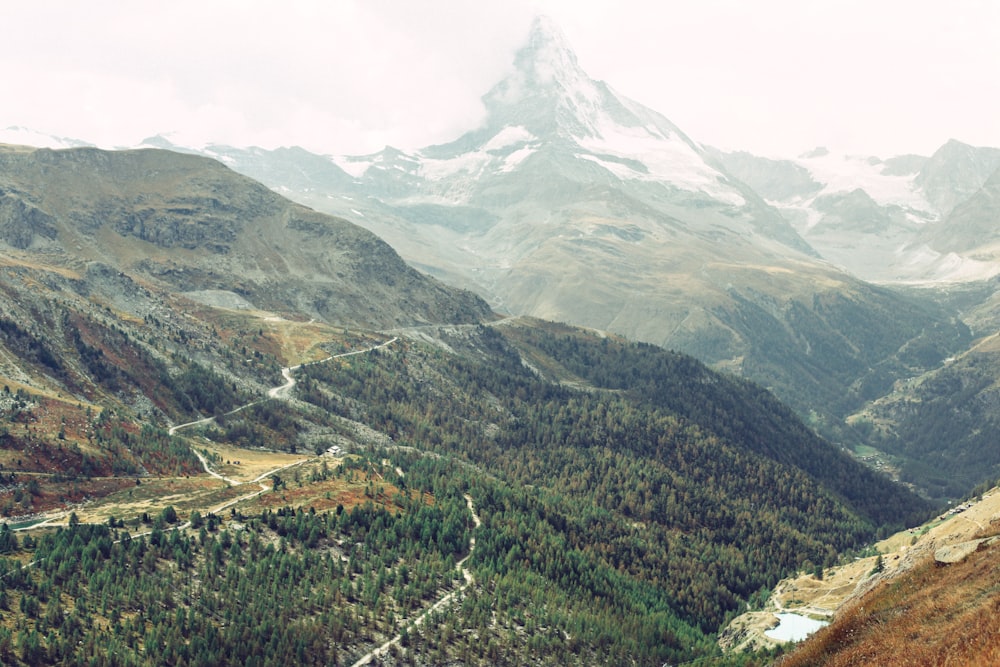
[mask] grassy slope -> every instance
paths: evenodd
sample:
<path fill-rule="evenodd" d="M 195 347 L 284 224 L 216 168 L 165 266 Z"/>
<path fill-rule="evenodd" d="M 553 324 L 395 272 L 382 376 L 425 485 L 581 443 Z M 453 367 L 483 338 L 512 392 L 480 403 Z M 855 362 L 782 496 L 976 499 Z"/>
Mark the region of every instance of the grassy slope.
<path fill-rule="evenodd" d="M 1000 629 L 995 620 L 1000 603 L 1000 546 L 995 545 L 970 555 L 964 562 L 940 567 L 930 557 L 906 574 L 875 589 L 839 615 L 833 624 L 821 630 L 779 664 L 783 667 L 845 667 L 849 665 L 987 665 L 1000 663 Z"/>

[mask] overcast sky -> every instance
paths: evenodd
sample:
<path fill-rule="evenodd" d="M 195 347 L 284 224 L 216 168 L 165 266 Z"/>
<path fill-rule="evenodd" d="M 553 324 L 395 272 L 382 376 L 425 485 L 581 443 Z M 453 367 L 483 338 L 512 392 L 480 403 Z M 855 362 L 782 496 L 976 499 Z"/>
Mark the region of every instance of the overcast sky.
<path fill-rule="evenodd" d="M 214 142 L 268 147 L 297 145 L 322 153 L 361 154 L 390 145 L 409 150 L 450 140 L 479 124 L 483 111 L 479 98 L 506 73 L 536 14 L 546 14 L 559 24 L 590 76 L 668 117 L 696 142 L 772 156 L 793 156 L 816 146 L 884 157 L 905 153 L 930 154 L 951 137 L 975 145 L 1000 147 L 1000 3 L 993 0 L 724 0 L 673 1 L 491 0 L 344 0 L 263 2 L 203 0 L 166 2 L 3 0 L 4 33 L 0 46 L 4 93 L 0 97 L 0 129 L 15 125 L 112 147 L 134 145 L 149 135 L 174 132 L 177 143 Z"/>

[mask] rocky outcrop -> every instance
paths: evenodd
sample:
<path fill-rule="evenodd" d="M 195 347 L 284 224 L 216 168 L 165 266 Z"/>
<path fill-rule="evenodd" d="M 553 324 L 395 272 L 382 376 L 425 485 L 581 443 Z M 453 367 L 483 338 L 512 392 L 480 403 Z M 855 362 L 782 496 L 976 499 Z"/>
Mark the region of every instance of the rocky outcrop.
<path fill-rule="evenodd" d="M 50 241 L 55 239 L 57 231 L 52 217 L 36 207 L 24 201 L 17 196 L 10 193 L 0 193 L 0 241 L 14 248 L 22 250 L 29 248 L 38 240 Z"/>
<path fill-rule="evenodd" d="M 945 565 L 962 562 L 970 555 L 986 545 L 992 544 L 998 541 L 997 537 L 973 540 L 944 546 L 937 549 L 934 554 L 935 562 L 940 565 Z"/>

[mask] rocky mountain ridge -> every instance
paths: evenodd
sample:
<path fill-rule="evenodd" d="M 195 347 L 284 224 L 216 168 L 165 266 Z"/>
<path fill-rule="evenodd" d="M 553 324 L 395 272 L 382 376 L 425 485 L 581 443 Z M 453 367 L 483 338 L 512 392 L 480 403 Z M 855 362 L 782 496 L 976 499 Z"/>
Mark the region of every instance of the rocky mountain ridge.
<path fill-rule="evenodd" d="M 152 149 L 111 152 L 88 148 L 60 150 L 1 147 L 0 158 L 0 240 L 13 249 L 41 254 L 53 263 L 79 270 L 97 262 L 139 279 L 157 281 L 179 291 L 218 290 L 236 293 L 261 309 L 302 312 L 334 323 L 378 328 L 406 324 L 477 321 L 490 315 L 487 305 L 469 293 L 448 288 L 406 266 L 389 246 L 360 227 L 291 203 L 260 184 L 205 158 Z"/>
<path fill-rule="evenodd" d="M 719 161 L 781 211 L 798 232 L 825 258 L 864 279 L 886 284 L 944 285 L 989 279 L 1000 271 L 990 224 L 997 214 L 987 191 L 1000 170 L 1000 149 L 975 147 L 951 140 L 929 157 L 910 155 L 883 160 L 875 157 L 835 155 L 821 148 L 791 160 L 773 160 L 742 153 L 713 152 Z"/>

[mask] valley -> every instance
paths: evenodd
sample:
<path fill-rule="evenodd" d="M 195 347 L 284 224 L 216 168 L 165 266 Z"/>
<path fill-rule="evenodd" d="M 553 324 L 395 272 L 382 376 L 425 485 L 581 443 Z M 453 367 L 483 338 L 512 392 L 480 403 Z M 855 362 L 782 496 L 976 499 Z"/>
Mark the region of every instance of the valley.
<path fill-rule="evenodd" d="M 442 145 L 361 155 L 317 155 L 300 148 L 185 147 L 155 136 L 136 148 L 106 151 L 77 142 L 64 149 L 0 145 L 0 663 L 14 665 L 632 665 L 895 664 L 917 636 L 921 663 L 970 664 L 999 650 L 992 624 L 1000 470 L 997 208 L 1000 150 L 949 141 L 930 156 L 842 156 L 820 148 L 788 160 L 705 147 L 664 116 L 587 75 L 558 26 L 539 18 L 505 74 L 483 96 L 480 124 Z M 773 636 L 779 619 L 829 623 L 796 648 Z"/>
<path fill-rule="evenodd" d="M 622 95 L 584 71 L 560 28 L 540 19 L 514 57 L 511 70 L 481 97 L 487 117 L 453 141 L 409 152 L 390 147 L 369 155 L 317 155 L 299 148 L 267 150 L 214 144 L 192 148 L 152 136 L 142 145 L 209 155 L 307 206 L 351 220 L 383 237 L 409 262 L 446 283 L 479 293 L 497 312 L 567 322 L 688 353 L 715 368 L 751 379 L 772 391 L 824 437 L 849 450 L 875 456 L 902 481 L 939 502 L 957 497 L 972 485 L 1000 476 L 993 462 L 977 467 L 965 453 L 980 432 L 965 419 L 951 427 L 940 410 L 953 396 L 944 383 L 924 383 L 925 392 L 893 401 L 903 379 L 947 374 L 945 360 L 968 353 L 980 339 L 996 334 L 995 295 L 998 270 L 995 233 L 998 149 L 948 141 L 930 156 L 837 155 L 821 147 L 787 160 L 723 151 L 700 144 L 660 113 Z M 974 404 L 993 400 L 986 392 L 955 410 L 979 420 Z"/>
<path fill-rule="evenodd" d="M 983 538 L 997 535 L 1000 521 L 1000 492 L 996 487 L 933 518 L 922 525 L 905 530 L 877 542 L 864 552 L 834 567 L 822 569 L 822 576 L 817 576 L 817 571 L 806 571 L 780 582 L 774 589 L 762 610 L 747 612 L 736 618 L 720 634 L 720 643 L 726 651 L 737 651 L 752 647 L 776 646 L 778 642 L 764 634 L 776 625 L 776 615 L 791 612 L 813 619 L 829 622 L 843 615 L 853 606 L 862 605 L 865 598 L 907 576 L 910 571 L 923 567 L 929 562 L 936 562 L 939 568 L 947 564 L 964 562 L 968 556 L 988 547 L 977 542 Z"/>
<path fill-rule="evenodd" d="M 598 464 L 572 463 L 573 468 L 599 470 L 606 466 L 615 476 L 642 469 L 627 460 L 634 454 L 614 453 L 606 447 L 620 438 L 605 430 L 615 429 L 624 398 L 615 399 L 606 407 L 593 411 L 607 399 L 624 390 L 623 379 L 586 377 L 586 355 L 603 354 L 599 346 L 611 346 L 623 361 L 640 354 L 634 362 L 654 369 L 656 365 L 639 361 L 645 355 L 659 355 L 654 349 L 630 349 L 624 343 L 565 327 L 507 318 L 497 327 L 464 324 L 394 328 L 398 331 L 409 331 L 408 337 L 342 329 L 304 319 L 278 318 L 272 313 L 240 309 L 232 310 L 209 307 L 188 301 L 183 310 L 162 319 L 192 322 L 187 330 L 197 332 L 203 325 L 215 333 L 204 339 L 203 354 L 219 355 L 216 368 L 236 372 L 238 393 L 220 402 L 201 390 L 199 401 L 207 401 L 209 415 L 174 419 L 175 425 L 154 436 L 155 430 L 140 431 L 122 422 L 124 433 L 145 434 L 137 437 L 118 434 L 117 440 L 86 442 L 86 425 L 67 420 L 66 437 L 68 446 L 78 441 L 95 460 L 107 451 L 138 452 L 145 438 L 178 441 L 174 456 L 179 460 L 194 459 L 181 467 L 182 475 L 172 476 L 162 469 L 120 477 L 118 489 L 99 497 L 98 480 L 81 470 L 71 482 L 87 490 L 86 502 L 67 506 L 59 518 L 47 525 L 16 533 L 23 544 L 29 536 L 34 555 L 44 557 L 51 541 L 80 530 L 95 531 L 100 525 L 119 534 L 129 533 L 131 542 L 162 540 L 167 536 L 187 553 L 185 533 L 194 539 L 197 523 L 216 527 L 206 535 L 205 550 L 210 546 L 212 534 L 238 543 L 247 538 L 246 525 L 255 526 L 250 534 L 265 537 L 270 532 L 271 515 L 292 510 L 297 521 L 305 521 L 305 516 L 328 517 L 364 516 L 382 506 L 402 517 L 449 506 L 457 518 L 468 513 L 466 496 L 473 497 L 483 524 L 477 529 L 473 523 L 462 530 L 467 536 L 463 542 L 454 531 L 443 543 L 456 554 L 449 567 L 453 570 L 462 557 L 470 557 L 467 568 L 477 584 L 474 588 L 463 575 L 462 613 L 443 625 L 404 624 L 401 619 L 421 617 L 419 609 L 430 609 L 450 588 L 444 569 L 427 572 L 437 578 L 433 586 L 428 582 L 420 604 L 389 603 L 380 613 L 393 612 L 358 635 L 342 636 L 337 654 L 359 660 L 368 653 L 356 653 L 360 648 L 387 645 L 401 655 L 434 656 L 433 651 L 465 651 L 469 660 L 491 661 L 502 654 L 550 652 L 560 660 L 576 659 L 552 642 L 544 644 L 537 637 L 528 645 L 517 639 L 520 628 L 571 621 L 554 616 L 536 620 L 523 616 L 528 609 L 516 600 L 526 594 L 515 581 L 529 581 L 573 607 L 589 596 L 576 587 L 552 578 L 554 571 L 518 561 L 518 544 L 535 543 L 547 559 L 566 548 L 555 546 L 570 539 L 572 560 L 561 565 L 579 577 L 594 566 L 615 584 L 593 580 L 587 586 L 615 599 L 621 586 L 647 597 L 661 609 L 653 620 L 663 631 L 685 638 L 662 645 L 646 645 L 646 650 L 679 655 L 711 654 L 715 651 L 702 630 L 691 623 L 703 612 L 694 611 L 700 594 L 671 603 L 650 585 L 654 570 L 620 571 L 610 565 L 647 540 L 653 540 L 641 548 L 650 557 L 662 548 L 652 527 L 668 520 L 677 533 L 668 544 L 679 553 L 714 549 L 711 542 L 697 536 L 709 525 L 718 531 L 731 520 L 723 518 L 731 511 L 720 504 L 711 514 L 687 517 L 682 505 L 674 509 L 677 518 L 669 519 L 652 508 L 648 489 L 643 495 L 605 498 L 596 505 L 590 504 L 604 495 L 572 481 L 557 481 L 542 470 L 559 470 L 552 464 L 569 456 L 575 447 L 558 446 L 559 439 L 546 434 L 548 424 L 563 424 L 563 430 L 573 423 L 552 410 L 586 415 L 609 411 L 602 426 L 587 419 L 565 434 L 595 442 L 578 451 L 603 462 Z M 702 426 L 675 424 L 666 414 L 655 417 L 652 412 L 642 418 L 654 432 L 661 448 L 687 447 L 693 455 L 696 441 L 713 448 L 720 447 L 697 433 L 701 429 L 712 429 L 711 422 L 702 422 Z M 594 618 L 587 622 L 598 635 L 572 648 L 583 656 L 601 655 L 596 646 L 608 641 L 619 648 L 611 618 L 634 617 L 638 623 L 643 614 L 626 606 L 605 621 Z M 723 486 L 698 488 L 668 474 L 659 462 L 655 464 L 655 477 L 644 483 L 668 484 L 693 502 L 716 506 L 711 494 L 722 491 Z M 168 339 L 121 338 L 116 348 L 100 355 L 109 359 L 133 358 L 146 345 L 175 344 L 183 339 L 189 342 L 200 339 L 193 334 L 175 335 Z M 506 601 L 499 622 L 492 622 L 469 609 L 470 600 L 482 600 L 482 586 L 503 586 Z M 585 520 L 592 530 L 619 532 L 616 524 L 623 513 L 634 528 L 605 544 L 626 540 L 611 553 L 602 555 L 580 529 Z M 6 660 L 30 655 L 34 627 L 31 615 L 22 619 L 21 635 L 12 633 L 9 643 L 0 635 L 0 649 L 6 650 Z M 858 510 L 840 510 L 839 520 L 860 538 L 871 530 L 869 520 L 860 518 L 876 508 L 858 497 Z M 38 582 L 21 581 L 7 593 L 15 608 L 32 608 L 45 575 L 40 572 Z M 453 639 L 441 643 L 441 633 L 478 617 L 479 636 L 491 637 L 492 641 L 470 643 Z M 209 554 L 193 543 L 189 556 L 176 556 L 182 572 L 195 567 L 201 577 L 210 577 L 211 560 L 201 560 Z M 709 372 L 690 361 L 669 356 L 656 363 L 680 364 L 672 374 L 657 370 L 646 381 L 664 382 L 677 372 L 701 374 Z M 158 556 L 147 555 L 143 571 L 160 579 L 174 577 L 165 561 L 167 553 L 158 551 Z M 97 614 L 97 626 L 110 628 L 123 643 L 122 651 L 139 639 L 134 625 L 115 630 L 109 619 Z M 79 346 L 53 347 L 54 338 L 47 338 L 50 352 L 66 360 L 51 364 L 59 368 L 71 368 Z M 728 575 L 715 583 L 691 571 L 678 581 L 693 577 L 707 592 L 714 587 L 745 586 Z M 550 516 L 543 531 L 536 527 L 529 538 L 518 524 L 540 510 Z M 27 405 L 33 424 L 63 424 L 42 405 Z M 585 501 L 582 507 L 591 507 L 589 518 L 583 519 L 562 495 L 566 493 Z M 804 543 L 787 552 L 795 561 L 804 550 L 825 553 L 819 542 Z M 199 606 L 175 598 L 162 603 L 173 609 L 178 604 L 197 616 L 203 613 Z M 733 465 L 744 465 L 728 444 L 716 450 Z M 758 463 L 765 479 L 772 475 L 763 471 L 769 466 L 788 464 L 766 463 L 773 454 L 762 449 Z M 354 593 L 336 607 L 342 612 L 358 613 Z M 515 438 L 492 452 L 482 446 L 497 438 Z M 269 362 L 268 350 L 296 350 L 295 357 L 276 357 Z M 747 440 L 761 443 L 779 437 L 802 438 L 792 429 L 788 436 L 764 435 Z M 878 506 L 892 507 L 891 497 L 897 492 L 886 486 Z M 550 488 L 540 499 L 517 489 L 538 487 Z M 90 418 L 102 424 L 115 411 L 107 408 Z M 553 446 L 551 463 L 539 466 L 541 459 L 532 460 Z M 247 352 L 229 357 L 221 353 L 247 343 Z M 724 588 L 718 590 L 716 605 L 731 605 Z M 64 651 L 54 637 L 47 642 L 47 651 Z M 743 429 L 756 429 L 745 415 L 736 419 Z M 157 627 L 167 619 L 140 612 Z M 145 606 L 122 601 L 131 615 Z M 250 567 L 235 554 L 229 567 Z M 676 389 L 657 389 L 647 396 L 675 394 Z M 43 372 L 31 384 L 54 383 Z M 515 443 L 526 437 L 535 444 L 526 449 Z M 529 396 L 549 397 L 533 408 Z M 67 300 L 66 305 L 82 309 L 87 302 Z M 580 400 L 595 404 L 581 411 L 574 403 Z M 669 409 L 684 412 L 692 409 L 681 402 Z M 113 442 L 127 443 L 128 449 L 107 449 Z M 384 564 L 385 572 L 396 572 L 401 565 Z M 318 456 L 296 453 L 307 448 L 320 452 Z M 316 546 L 326 544 L 324 535 L 319 529 Z M 516 524 L 508 524 L 504 517 L 522 516 Z M 688 570 L 683 557 L 672 566 Z M 159 586 L 164 591 L 177 590 L 175 583 Z M 769 511 L 765 523 L 781 520 Z M 163 650 L 192 645 L 162 644 Z M 58 434 L 53 434 L 51 447 L 58 449 Z M 308 533 L 296 533 L 306 543 L 311 543 Z M 699 476 L 698 466 L 681 465 Z M 577 613 L 592 615 L 585 603 Z M 747 437 L 735 431 L 724 439 Z M 171 404 L 161 392 L 159 405 Z M 818 496 L 812 501 L 824 506 L 827 501 Z M 583 628 L 563 627 L 574 635 Z M 385 626 L 385 618 L 396 617 L 395 623 Z M 11 432 L 16 438 L 20 432 L 15 422 Z M 204 473 L 206 461 L 208 469 L 224 479 Z M 47 494 L 48 483 L 41 484 L 41 495 Z M 422 497 L 426 511 L 413 501 Z M 21 363 L 22 370 L 34 369 L 34 365 Z M 102 340 L 94 331 L 87 340 Z M 89 614 L 81 601 L 78 613 Z M 119 406 L 116 410 L 125 415 L 130 410 Z M 402 564 L 412 567 L 416 564 L 404 558 Z M 49 609 L 42 600 L 38 612 Z M 135 351 L 125 354 L 128 348 L 139 343 Z M 191 522 L 191 528 L 184 528 L 184 517 Z M 112 379 L 116 375 L 108 370 L 103 375 Z M 450 470 L 444 479 L 437 470 Z M 341 456 L 331 457 L 330 451 L 341 451 Z M 473 538 L 480 547 L 472 553 Z M 226 595 L 224 587 L 213 595 Z M 653 439 L 636 450 L 653 445 Z M 243 546 L 252 549 L 253 538 Z M 431 592 L 443 588 L 441 597 Z M 99 531 L 92 539 L 103 540 Z M 272 445 L 261 451 L 260 443 Z M 441 423 L 426 420 L 432 415 Z M 498 503 L 510 508 L 501 512 Z M 846 458 L 837 465 L 850 465 Z M 714 474 L 727 474 L 722 467 Z M 156 293 L 150 291 L 146 298 L 154 298 Z M 257 387 L 251 392 L 239 387 Z M 810 447 L 825 447 L 816 441 Z M 640 415 L 651 408 L 640 407 Z M 198 456 L 188 457 L 193 448 Z M 630 547 L 631 539 L 641 540 Z M 705 396 L 703 401 L 719 401 Z M 398 634 L 399 644 L 391 643 Z M 153 635 L 142 641 L 154 641 Z M 275 396 L 261 403 L 270 394 Z"/>

